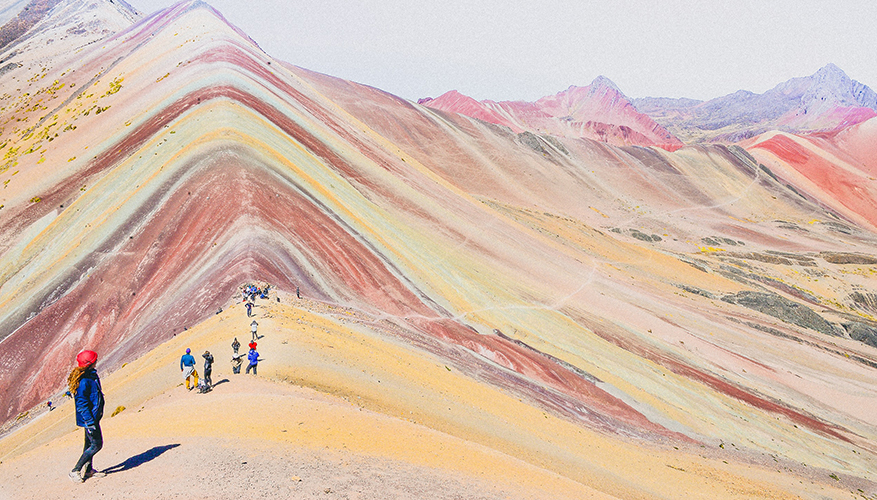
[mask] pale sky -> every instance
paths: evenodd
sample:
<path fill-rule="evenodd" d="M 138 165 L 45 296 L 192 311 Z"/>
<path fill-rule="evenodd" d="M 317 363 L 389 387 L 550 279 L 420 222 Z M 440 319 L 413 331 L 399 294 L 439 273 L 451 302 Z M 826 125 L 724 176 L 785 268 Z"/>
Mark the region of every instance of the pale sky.
<path fill-rule="evenodd" d="M 877 59 L 873 56 L 877 43 L 877 3 L 873 0 L 745 0 L 727 1 L 645 0 L 581 0 L 447 0 L 432 2 L 412 0 L 207 0 L 210 4 L 258 43 L 271 56 L 308 69 L 369 85 L 411 100 L 455 90 L 478 99 L 533 101 L 575 85 L 586 86 L 599 74 L 609 78 L 629 97 L 683 97 L 710 99 L 743 89 L 761 93 L 792 77 L 809 75 L 831 61 L 852 78 L 877 89 Z M 168 0 L 126 0 L 147 15 L 174 3 Z"/>

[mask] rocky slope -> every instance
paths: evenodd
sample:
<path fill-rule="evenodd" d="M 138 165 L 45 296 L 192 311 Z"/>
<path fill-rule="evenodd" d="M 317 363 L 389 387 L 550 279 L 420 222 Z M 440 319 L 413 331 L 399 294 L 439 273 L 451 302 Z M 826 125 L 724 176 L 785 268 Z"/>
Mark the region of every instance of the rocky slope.
<path fill-rule="evenodd" d="M 111 405 L 129 408 L 106 422 L 118 461 L 158 447 L 181 444 L 140 466 L 153 473 L 200 457 L 199 446 L 217 451 L 215 466 L 228 471 L 252 435 L 280 458 L 310 445 L 362 464 L 425 471 L 480 489 L 486 498 L 511 496 L 593 498 L 839 498 L 856 490 L 875 496 L 877 363 L 874 289 L 877 272 L 876 119 L 818 136 L 771 132 L 735 145 L 702 145 L 670 150 L 524 131 L 412 103 L 369 87 L 275 61 L 204 2 L 185 2 L 117 29 L 124 18 L 113 1 L 91 0 L 98 22 L 78 30 L 82 3 L 62 1 L 4 57 L 16 65 L 1 76 L 0 257 L 0 391 L 4 396 L 0 483 L 44 497 L 73 491 L 53 488 L 61 476 L 28 465 L 65 462 L 78 444 L 67 404 L 49 414 L 42 405 L 59 394 L 76 353 L 86 347 L 98 351 Z M 249 335 L 236 287 L 255 280 L 270 282 L 279 293 L 257 307 L 265 359 L 259 373 L 277 386 L 224 383 L 215 389 L 216 399 L 184 399 L 175 365 L 184 346 L 228 354 L 230 339 Z M 582 120 L 580 94 L 611 96 L 574 89 L 539 106 Z M 279 474 L 299 474 L 268 458 L 265 467 Z M 189 407 L 205 420 L 174 419 Z M 233 478 L 273 478 L 235 469 Z M 520 482 L 507 490 L 506 466 Z M 217 479 L 210 473 L 196 479 L 200 488 Z M 244 402 L 260 400 L 258 416 Z M 288 430 L 308 424 L 293 440 Z M 108 482 L 122 488 L 125 474 Z M 97 494 L 112 491 L 88 482 Z"/>

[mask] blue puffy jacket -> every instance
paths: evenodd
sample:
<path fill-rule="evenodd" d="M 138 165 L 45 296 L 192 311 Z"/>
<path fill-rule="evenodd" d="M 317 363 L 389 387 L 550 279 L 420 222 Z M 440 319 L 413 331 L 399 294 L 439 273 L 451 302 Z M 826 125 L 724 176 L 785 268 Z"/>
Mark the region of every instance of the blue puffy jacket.
<path fill-rule="evenodd" d="M 102 418 L 104 406 L 104 398 L 101 389 L 100 380 L 94 368 L 90 368 L 83 373 L 80 379 L 78 387 L 74 396 L 75 401 L 77 426 L 83 427 L 96 425 Z"/>
<path fill-rule="evenodd" d="M 180 366 L 182 371 L 184 368 L 184 366 L 195 366 L 195 358 L 190 354 L 186 354 L 181 357 L 181 361 Z"/>
<path fill-rule="evenodd" d="M 248 360 L 250 365 L 256 365 L 258 362 L 259 354 L 256 350 L 252 349 L 248 352 Z"/>

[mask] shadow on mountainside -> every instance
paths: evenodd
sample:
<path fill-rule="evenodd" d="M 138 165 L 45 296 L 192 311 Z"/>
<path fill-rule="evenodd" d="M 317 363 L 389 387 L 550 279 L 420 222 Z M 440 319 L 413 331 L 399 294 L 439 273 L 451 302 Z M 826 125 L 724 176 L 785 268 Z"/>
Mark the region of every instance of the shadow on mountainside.
<path fill-rule="evenodd" d="M 168 450 L 178 447 L 180 444 L 172 444 L 154 447 L 144 452 L 129 458 L 119 464 L 107 468 L 102 471 L 108 474 L 126 471 L 150 461 L 156 458 Z"/>

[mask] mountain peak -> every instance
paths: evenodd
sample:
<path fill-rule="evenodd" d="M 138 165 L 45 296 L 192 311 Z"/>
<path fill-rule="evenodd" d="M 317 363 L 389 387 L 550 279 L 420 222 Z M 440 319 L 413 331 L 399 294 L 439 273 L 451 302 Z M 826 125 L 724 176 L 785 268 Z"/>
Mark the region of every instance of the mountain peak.
<path fill-rule="evenodd" d="M 810 77 L 814 86 L 823 85 L 828 85 L 841 89 L 846 90 L 852 85 L 852 81 L 844 71 L 832 63 L 829 63 L 821 68 Z"/>
<path fill-rule="evenodd" d="M 817 71 L 815 75 L 841 75 L 844 77 L 848 76 L 843 70 L 833 63 L 828 63 Z"/>
<path fill-rule="evenodd" d="M 802 108 L 810 112 L 811 108 L 852 107 L 865 107 L 875 109 L 875 92 L 865 85 L 853 80 L 842 70 L 830 62 L 805 80 L 809 84 L 801 98 Z"/>
<path fill-rule="evenodd" d="M 602 75 L 599 75 L 591 82 L 590 87 L 593 90 L 601 88 L 609 88 L 619 93 L 622 93 L 615 83 L 608 78 Z"/>

